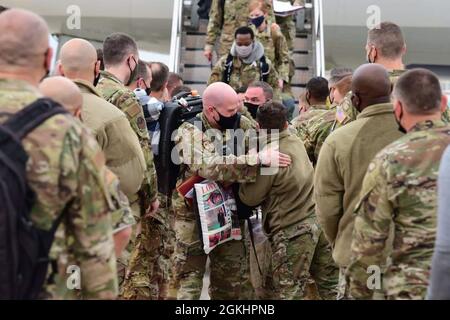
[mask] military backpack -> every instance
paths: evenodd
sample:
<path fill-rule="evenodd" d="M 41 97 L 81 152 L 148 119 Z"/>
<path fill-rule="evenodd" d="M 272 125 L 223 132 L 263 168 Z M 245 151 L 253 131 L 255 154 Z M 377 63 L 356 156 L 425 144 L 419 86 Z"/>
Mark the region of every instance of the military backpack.
<path fill-rule="evenodd" d="M 0 300 L 37 299 L 47 278 L 47 271 L 49 264 L 49 253 L 54 237 L 55 232 L 62 218 L 63 214 L 58 217 L 50 230 L 41 230 L 36 227 L 30 217 L 31 210 L 35 201 L 35 195 L 27 182 L 26 169 L 28 156 L 22 144 L 22 139 L 48 119 L 58 114 L 68 113 L 61 106 L 48 99 L 40 99 L 8 118 L 4 123 L 0 124 Z"/>

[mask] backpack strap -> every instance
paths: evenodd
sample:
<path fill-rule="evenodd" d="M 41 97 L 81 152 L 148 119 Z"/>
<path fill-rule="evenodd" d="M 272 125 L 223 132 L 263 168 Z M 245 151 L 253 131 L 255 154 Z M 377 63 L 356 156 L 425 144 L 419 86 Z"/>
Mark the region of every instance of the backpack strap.
<path fill-rule="evenodd" d="M 225 1 L 227 0 L 220 0 L 220 4 L 221 14 L 222 12 L 221 17 L 221 29 L 222 29 L 224 25 L 225 9 Z"/>
<path fill-rule="evenodd" d="M 13 136 L 20 140 L 21 140 L 37 127 L 50 118 L 58 114 L 66 114 L 69 112 L 51 99 L 45 98 L 41 98 L 31 104 L 13 115 L 2 125 L 5 129 L 4 132 L 0 132 L 0 136 L 5 133 Z"/>
<path fill-rule="evenodd" d="M 265 56 L 266 55 L 263 55 L 260 60 L 260 80 L 264 82 L 268 82 L 269 77 L 270 67 Z"/>
<path fill-rule="evenodd" d="M 231 76 L 233 67 L 233 61 L 234 57 L 230 54 L 229 54 L 226 61 L 225 66 L 223 73 L 222 80 L 223 82 L 229 84 L 231 80 Z"/>

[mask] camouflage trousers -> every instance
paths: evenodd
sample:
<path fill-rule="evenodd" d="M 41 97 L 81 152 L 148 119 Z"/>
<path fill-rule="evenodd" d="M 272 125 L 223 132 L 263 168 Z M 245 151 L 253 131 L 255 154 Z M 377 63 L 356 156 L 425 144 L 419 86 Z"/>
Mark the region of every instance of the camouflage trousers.
<path fill-rule="evenodd" d="M 339 270 L 339 276 L 338 289 L 337 300 L 353 300 L 355 299 L 351 296 L 349 284 L 348 280 L 346 276 L 346 272 L 347 268 L 345 267 L 340 267 Z"/>
<path fill-rule="evenodd" d="M 296 28 L 293 16 L 283 17 L 276 16 L 276 23 L 279 25 L 283 35 L 285 36 L 288 47 L 290 51 L 294 50 L 294 41 L 296 37 Z"/>
<path fill-rule="evenodd" d="M 141 221 L 142 229 L 136 240 L 136 245 L 131 255 L 128 271 L 123 286 L 123 291 L 122 298 L 129 300 L 163 300 L 168 298 L 169 285 L 170 255 L 170 230 L 154 218 L 146 218 Z"/>
<path fill-rule="evenodd" d="M 338 270 L 332 258 L 331 252 L 331 248 L 320 229 L 314 224 L 302 224 L 291 228 L 288 232 L 282 231 L 278 232 L 269 239 L 271 245 L 270 248 L 272 252 L 270 270 L 266 277 L 265 284 L 265 294 L 264 299 L 285 300 L 305 300 L 312 299 L 335 300 L 337 294 Z"/>
<path fill-rule="evenodd" d="M 189 219 L 185 217 L 177 217 L 175 221 L 175 232 L 176 236 L 175 245 L 175 251 L 173 257 L 173 276 L 174 285 L 177 290 L 177 300 L 197 300 L 200 298 L 203 285 L 203 280 L 208 256 L 210 260 L 210 281 L 209 294 L 212 300 L 238 300 L 253 299 L 254 293 L 250 280 L 249 273 L 249 263 L 248 246 L 246 237 L 240 241 L 231 241 L 218 246 L 209 255 L 205 254 L 199 235 L 198 222 L 194 219 Z M 242 234 L 245 235 L 245 223 L 241 223 Z"/>
<path fill-rule="evenodd" d="M 131 254 L 135 246 L 135 242 L 137 236 L 140 218 L 140 208 L 138 202 L 135 202 L 131 204 L 130 203 L 133 215 L 137 222 L 136 224 L 132 226 L 132 232 L 130 240 L 128 244 L 124 250 L 119 258 L 117 258 L 117 267 L 119 286 L 119 296 L 121 296 L 123 292 L 123 284 L 127 270 Z"/>

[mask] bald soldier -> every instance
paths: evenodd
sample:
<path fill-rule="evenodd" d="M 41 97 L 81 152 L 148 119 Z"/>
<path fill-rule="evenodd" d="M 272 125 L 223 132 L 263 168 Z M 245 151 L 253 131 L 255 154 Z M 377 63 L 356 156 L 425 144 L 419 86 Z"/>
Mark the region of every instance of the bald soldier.
<path fill-rule="evenodd" d="M 217 146 L 212 140 L 218 135 L 222 136 L 223 144 L 230 143 L 231 135 L 225 131 L 238 128 L 245 130 L 253 129 L 250 121 L 238 113 L 241 103 L 235 91 L 227 84 L 219 82 L 208 87 L 205 91 L 203 97 L 203 112 L 194 119 L 198 122 L 191 121 L 185 122 L 179 129 L 174 139 L 181 163 L 181 173 L 177 185 L 178 186 L 191 177 L 197 175 L 205 179 L 228 185 L 233 183 L 254 182 L 259 166 L 263 164 L 284 167 L 290 165 L 290 157 L 271 149 L 258 153 L 247 154 L 248 150 L 239 157 L 230 152 L 224 153 L 224 145 Z M 199 299 L 202 289 L 207 257 L 204 251 L 199 234 L 197 219 L 194 208 L 175 190 L 172 199 L 173 209 L 175 213 L 175 231 L 176 235 L 175 250 L 173 261 L 174 279 L 178 292 L 177 299 Z M 211 262 L 210 284 L 209 293 L 212 300 L 223 299 L 233 300 L 253 298 L 253 290 L 251 286 L 249 277 L 248 252 L 248 244 L 245 238 L 240 241 L 231 241 L 223 244 L 213 250 L 209 255 Z M 245 234 L 245 222 L 241 221 L 242 234 Z M 248 149 L 248 140 L 245 147 Z"/>
<path fill-rule="evenodd" d="M 326 139 L 319 155 L 315 177 L 315 193 L 318 219 L 328 240 L 333 245 L 333 258 L 340 268 L 339 297 L 341 299 L 349 297 L 346 291 L 344 272 L 350 261 L 350 250 L 354 219 L 353 212 L 358 201 L 363 179 L 370 162 L 378 152 L 386 146 L 402 136 L 394 117 L 391 99 L 391 83 L 388 73 L 385 68 L 377 64 L 366 64 L 356 69 L 352 82 L 352 102 L 359 113 L 357 120 L 334 132 Z"/>
<path fill-rule="evenodd" d="M 108 168 L 105 172 L 105 183 L 110 193 L 111 199 L 117 208 L 112 214 L 113 234 L 116 251 L 116 256 L 120 256 L 123 250 L 127 245 L 130 239 L 131 233 L 131 226 L 135 224 L 135 220 L 132 214 L 128 199 L 119 188 L 119 181 L 116 175 Z M 43 95 L 48 97 L 59 103 L 75 117 L 82 121 L 81 115 L 83 104 L 83 97 L 81 91 L 75 83 L 65 77 L 59 76 L 47 78 L 40 83 L 39 89 Z"/>
<path fill-rule="evenodd" d="M 103 155 L 96 142 L 84 128 L 69 114 L 59 114 L 47 120 L 26 136 L 23 140 L 23 146 L 29 158 L 26 170 L 28 184 L 36 196 L 31 212 L 31 219 L 38 228 L 48 231 L 60 215 L 64 213 L 64 218 L 57 230 L 55 239 L 50 251 L 50 258 L 54 267 L 48 269 L 48 278 L 40 294 L 39 298 L 68 299 L 80 296 L 84 299 L 111 299 L 116 297 L 118 290 L 114 244 L 112 235 L 111 214 L 114 210 L 101 177 L 106 168 Z M 47 75 L 51 64 L 52 52 L 48 42 L 49 32 L 44 20 L 33 13 L 24 10 L 10 9 L 0 14 L 0 94 L 0 114 L 15 114 L 41 97 L 37 87 L 42 78 Z M 67 268 L 71 265 L 79 266 L 82 276 L 81 291 L 67 289 Z M 0 121 L 3 125 L 8 117 L 2 116 Z"/>
<path fill-rule="evenodd" d="M 74 117 L 79 118 L 81 117 L 81 113 L 83 102 L 83 97 L 79 88 L 71 81 L 61 76 L 57 76 L 44 79 L 39 85 L 39 89 L 43 95 L 52 99 L 61 105 L 71 113 Z"/>
<path fill-rule="evenodd" d="M 82 122 L 91 129 L 104 153 L 106 158 L 106 164 L 119 179 L 121 190 L 129 200 L 134 215 L 139 215 L 139 192 L 143 180 L 146 167 L 144 156 L 138 139 L 124 113 L 116 107 L 103 99 L 101 95 L 94 86 L 100 74 L 99 63 L 96 50 L 92 44 L 82 39 L 72 39 L 63 45 L 60 54 L 60 62 L 58 66 L 58 72 L 68 78 L 73 80 L 81 91 L 84 98 L 82 113 Z M 126 257 L 120 256 L 118 262 L 119 280 L 122 280 L 125 274 Z M 120 239 L 121 247 L 128 245 L 129 237 Z M 130 231 L 128 227 L 121 231 L 122 236 Z M 134 218 L 128 218 L 130 225 L 134 225 Z"/>

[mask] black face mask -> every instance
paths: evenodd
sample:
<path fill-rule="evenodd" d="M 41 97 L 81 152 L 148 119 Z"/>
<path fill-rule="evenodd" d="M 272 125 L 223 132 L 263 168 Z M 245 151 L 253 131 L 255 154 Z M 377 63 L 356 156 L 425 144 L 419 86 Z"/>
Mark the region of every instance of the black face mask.
<path fill-rule="evenodd" d="M 334 104 L 334 91 L 332 90 L 336 90 L 332 88 L 332 89 L 329 90 L 330 94 L 329 92 L 329 100 L 331 104 Z M 332 94 L 333 91 L 333 96 Z"/>
<path fill-rule="evenodd" d="M 310 96 L 308 92 L 305 96 L 305 99 L 308 105 L 311 106 L 310 100 Z"/>
<path fill-rule="evenodd" d="M 237 120 L 238 120 L 238 115 L 237 113 L 232 116 L 228 117 L 226 117 L 221 114 L 215 109 L 216 112 L 219 116 L 219 120 L 217 121 L 216 119 L 217 124 L 221 127 L 222 130 L 233 129 L 235 129 Z"/>
<path fill-rule="evenodd" d="M 250 22 L 257 28 L 258 28 L 262 25 L 265 20 L 265 19 L 264 15 L 258 17 L 251 19 L 250 18 Z"/>
<path fill-rule="evenodd" d="M 95 75 L 94 79 L 93 86 L 96 87 L 99 81 L 101 76 L 100 73 L 97 74 L 94 69 L 94 77 Z"/>
<path fill-rule="evenodd" d="M 259 105 L 254 104 L 249 102 L 245 102 L 244 105 L 246 107 L 253 118 L 254 119 L 256 120 L 257 113 L 258 111 Z"/>
<path fill-rule="evenodd" d="M 151 92 L 151 87 L 148 87 L 146 83 L 144 82 L 146 81 L 143 81 L 146 88 L 145 89 L 147 95 L 150 96 L 150 95 L 152 91 Z"/>
<path fill-rule="evenodd" d="M 128 62 L 128 66 L 130 70 L 130 77 L 128 81 L 125 85 L 126 86 L 130 86 L 135 78 L 136 78 L 138 70 L 138 65 L 134 57 L 132 57 L 133 61 L 135 62 L 135 66 L 136 66 L 133 71 L 131 68 L 130 59 L 129 57 Z"/>
<path fill-rule="evenodd" d="M 50 74 L 50 70 L 47 65 L 46 60 L 47 62 L 47 56 L 50 49 L 49 49 L 45 52 L 44 57 L 45 61 L 44 63 L 44 67 L 46 71 L 46 72 L 42 79 L 41 78 L 41 82 L 47 78 Z"/>
<path fill-rule="evenodd" d="M 371 64 L 375 63 L 375 61 L 371 61 L 370 55 L 372 52 L 372 48 L 371 48 L 367 56 L 366 62 L 370 64 Z"/>
<path fill-rule="evenodd" d="M 395 117 L 396 121 L 398 124 L 399 129 L 398 127 L 398 129 L 401 133 L 406 134 L 408 133 L 406 129 L 402 126 L 401 121 L 403 117 L 403 110 L 402 112 L 399 119 L 397 119 L 396 115 Z"/>

